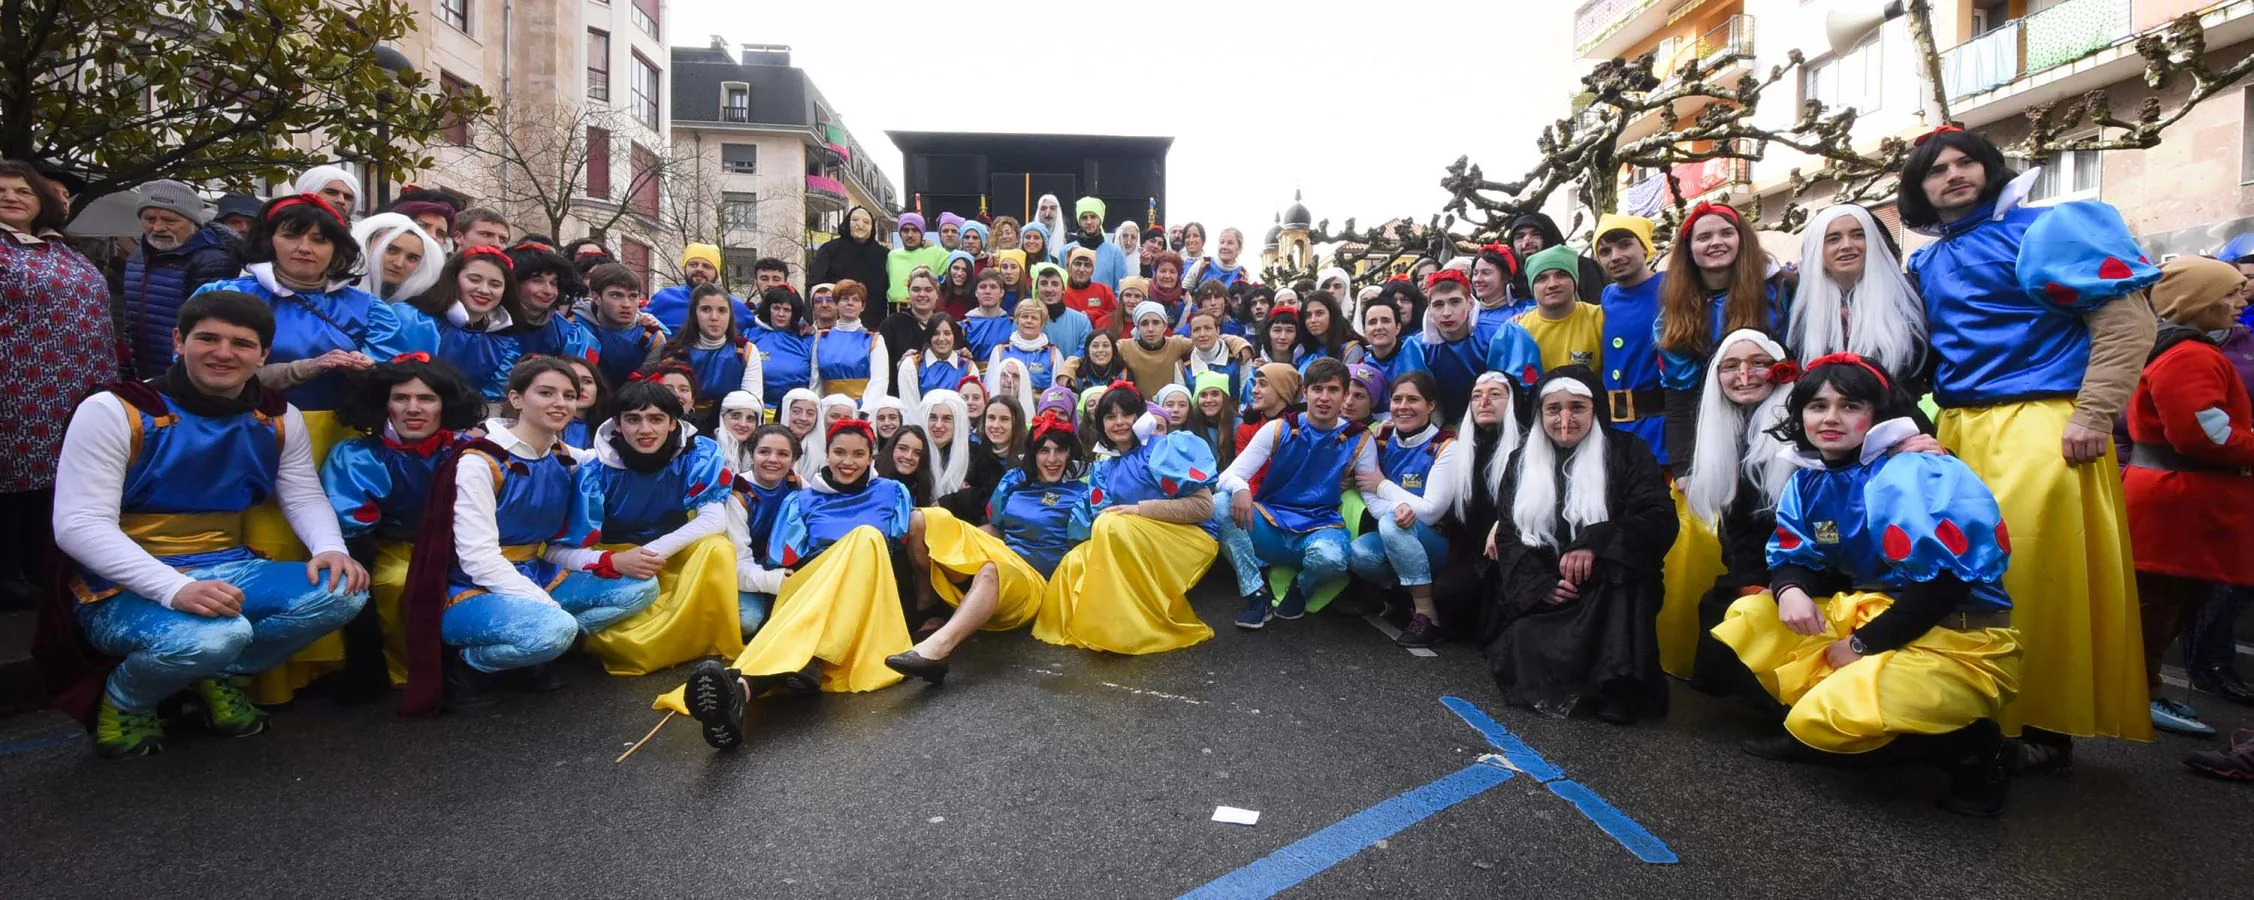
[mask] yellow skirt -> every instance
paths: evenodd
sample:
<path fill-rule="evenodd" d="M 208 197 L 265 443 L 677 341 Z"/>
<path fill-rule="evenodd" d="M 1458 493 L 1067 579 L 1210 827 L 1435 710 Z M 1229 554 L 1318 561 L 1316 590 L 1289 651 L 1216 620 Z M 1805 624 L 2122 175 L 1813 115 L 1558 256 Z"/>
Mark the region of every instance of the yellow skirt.
<path fill-rule="evenodd" d="M 1031 634 L 1043 642 L 1125 654 L 1159 653 L 1191 646 L 1212 637 L 1212 630 L 1199 619 L 1186 598 L 1186 591 L 1200 580 L 1218 552 L 1218 544 L 1198 526 L 1162 522 L 1135 514 L 1111 513 L 1097 517 L 1090 539 L 1066 554 L 1049 581 Z"/>
<path fill-rule="evenodd" d="M 1041 608 L 1045 585 L 1043 577 L 1000 539 L 963 522 L 944 509 L 933 507 L 919 509 L 924 521 L 924 537 L 929 556 L 933 591 L 950 605 L 959 605 L 964 592 L 952 582 L 956 578 L 969 579 L 988 563 L 996 566 L 999 578 L 996 609 L 982 630 L 993 631 L 1013 630 L 1034 620 Z"/>
<path fill-rule="evenodd" d="M 2026 690 L 2005 711 L 2001 721 L 2007 733 L 2017 735 L 2023 725 L 2075 736 L 2109 736 L 2150 741 L 2152 733 L 2143 660 L 2141 624 L 2121 479 L 2110 443 L 2103 459 L 2075 469 L 2064 464 L 2059 443 L 2073 408 L 2069 400 L 2053 399 L 1974 409 L 1943 409 L 1937 422 L 1940 440 L 1983 479 L 1998 500 L 2008 531 L 2012 561 L 2001 582 L 2014 604 L 2013 620 L 2026 654 Z"/>
<path fill-rule="evenodd" d="M 702 537 L 668 557 L 658 577 L 659 593 L 653 604 L 604 630 L 582 638 L 587 650 L 601 660 L 607 672 L 615 676 L 638 676 L 707 656 L 731 658 L 743 651 L 735 550 L 725 534 Z M 634 545 L 604 543 L 602 550 L 624 550 Z"/>
<path fill-rule="evenodd" d="M 816 659 L 823 662 L 821 690 L 833 692 L 873 691 L 898 683 L 903 676 L 882 664 L 885 657 L 905 652 L 913 646 L 900 603 L 890 554 L 883 535 L 871 526 L 855 528 L 784 581 L 768 620 L 731 665 L 745 677 L 797 672 Z M 654 701 L 653 708 L 687 714 L 683 688 L 677 688 Z M 737 613 L 730 607 L 731 623 Z"/>
<path fill-rule="evenodd" d="M 1724 572 L 1718 538 L 1714 530 L 1691 510 L 1679 486 L 1670 488 L 1679 524 L 1678 536 L 1663 560 L 1664 602 L 1657 616 L 1656 633 L 1662 670 L 1678 678 L 1689 679 L 1694 666 L 1699 634 L 1699 602 Z"/>
<path fill-rule="evenodd" d="M 404 687 L 407 682 L 408 672 L 403 601 L 403 593 L 413 551 L 413 544 L 384 540 L 377 543 L 374 564 L 370 571 L 371 578 L 369 603 L 375 607 L 381 625 L 386 666 L 391 684 L 396 687 Z"/>
<path fill-rule="evenodd" d="M 1713 631 L 1714 637 L 1733 649 L 1771 695 L 1791 708 L 1784 725 L 1798 740 L 1815 749 L 1840 754 L 1864 753 L 1885 746 L 1898 734 L 1944 734 L 1999 714 L 2021 685 L 2021 654 L 2015 629 L 2006 627 L 1959 630 L 1936 626 L 1906 646 L 1860 659 L 1841 669 L 1833 669 L 1824 657 L 1826 647 L 1890 607 L 1894 599 L 1881 592 L 1847 592 L 1820 600 L 1828 623 L 1823 634 L 1802 636 L 1782 625 L 1773 595 L 1766 592 L 1737 599 Z"/>
<path fill-rule="evenodd" d="M 319 677 L 342 667 L 345 651 L 341 632 L 332 632 L 315 640 L 281 665 L 253 676 L 247 693 L 256 704 L 271 705 L 289 702 L 297 690 Z M 287 522 L 275 497 L 247 511 L 244 524 L 246 544 L 271 560 L 309 560 L 310 554 Z M 353 431 L 338 422 L 333 411 L 301 410 L 312 452 L 312 460 L 316 473 L 333 445 L 353 436 Z"/>

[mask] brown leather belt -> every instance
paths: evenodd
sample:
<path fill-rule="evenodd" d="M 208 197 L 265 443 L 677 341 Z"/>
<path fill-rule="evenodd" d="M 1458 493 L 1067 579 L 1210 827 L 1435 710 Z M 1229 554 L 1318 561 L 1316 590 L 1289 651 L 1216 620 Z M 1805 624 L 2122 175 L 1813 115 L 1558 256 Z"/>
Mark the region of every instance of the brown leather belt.
<path fill-rule="evenodd" d="M 2133 443 L 2126 465 L 2164 471 L 2217 473 L 2221 474 L 2254 475 L 2254 468 L 2233 468 L 2195 459 L 2182 454 L 2167 445 L 2148 443 Z"/>

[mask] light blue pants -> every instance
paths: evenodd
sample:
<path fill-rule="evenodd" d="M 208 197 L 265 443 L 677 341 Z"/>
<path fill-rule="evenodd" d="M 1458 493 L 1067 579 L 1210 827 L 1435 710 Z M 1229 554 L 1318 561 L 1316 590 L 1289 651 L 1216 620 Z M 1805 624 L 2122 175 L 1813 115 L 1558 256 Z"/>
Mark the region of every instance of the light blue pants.
<path fill-rule="evenodd" d="M 1295 532 L 1277 527 L 1256 511 L 1251 529 L 1239 528 L 1223 504 L 1216 512 L 1220 542 L 1227 550 L 1239 584 L 1240 596 L 1251 596 L 1266 584 L 1263 568 L 1274 565 L 1294 565 L 1299 569 L 1293 586 L 1305 597 L 1321 585 L 1345 577 L 1348 571 L 1348 541 L 1344 527 L 1321 528 L 1306 532 Z"/>
<path fill-rule="evenodd" d="M 106 680 L 105 695 L 121 712 L 145 713 L 198 680 L 224 675 L 247 675 L 271 669 L 317 639 L 349 622 L 367 601 L 368 593 L 330 590 L 326 571 L 317 584 L 308 584 L 305 563 L 253 559 L 187 570 L 190 579 L 225 581 L 244 593 L 240 616 L 208 617 L 173 609 L 129 591 L 76 607 L 81 627 L 94 649 L 124 659 Z"/>
<path fill-rule="evenodd" d="M 739 610 L 742 634 L 747 641 L 758 632 L 768 618 L 774 598 L 772 594 L 748 592 L 739 592 Z"/>
<path fill-rule="evenodd" d="M 471 596 L 445 610 L 441 622 L 441 638 L 447 645 L 462 647 L 465 661 L 474 669 L 491 673 L 549 662 L 569 649 L 580 632 L 596 633 L 653 603 L 659 591 L 656 579 L 609 579 L 585 572 L 571 572 L 550 593 L 548 598 L 485 593 Z"/>
<path fill-rule="evenodd" d="M 1414 521 L 1406 530 L 1397 526 L 1390 515 L 1376 516 L 1378 527 L 1376 533 L 1366 533 L 1354 539 L 1350 549 L 1351 568 L 1355 575 L 1367 582 L 1383 587 L 1430 585 L 1435 561 L 1447 559 L 1447 542 L 1436 530 L 1421 521 Z"/>

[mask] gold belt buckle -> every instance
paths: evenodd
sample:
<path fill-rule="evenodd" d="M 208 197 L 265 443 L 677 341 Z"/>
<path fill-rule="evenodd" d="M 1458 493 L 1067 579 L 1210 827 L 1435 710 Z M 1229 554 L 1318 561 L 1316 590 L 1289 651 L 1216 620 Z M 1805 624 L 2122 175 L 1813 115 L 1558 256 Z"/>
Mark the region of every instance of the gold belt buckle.
<path fill-rule="evenodd" d="M 1608 391 L 1608 405 L 1610 412 L 1610 421 L 1615 424 L 1636 420 L 1633 391 L 1626 389 L 1614 389 Z"/>

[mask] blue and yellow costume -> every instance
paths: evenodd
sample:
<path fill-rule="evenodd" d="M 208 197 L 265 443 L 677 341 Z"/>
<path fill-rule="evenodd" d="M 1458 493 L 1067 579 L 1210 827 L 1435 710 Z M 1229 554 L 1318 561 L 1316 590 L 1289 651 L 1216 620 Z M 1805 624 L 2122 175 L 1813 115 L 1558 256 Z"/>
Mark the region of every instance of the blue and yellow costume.
<path fill-rule="evenodd" d="M 1613 283 L 1604 288 L 1601 305 L 1605 313 L 1602 335 L 1600 379 L 1609 396 L 1613 427 L 1643 439 L 1664 468 L 1669 462 L 1665 439 L 1665 400 L 1661 394 L 1660 361 L 1654 330 L 1660 311 L 1659 291 L 1664 279 L 1655 275 L 1630 288 Z"/>
<path fill-rule="evenodd" d="M 1464 337 L 1454 341 L 1443 340 L 1432 329 L 1428 319 L 1427 332 L 1417 340 L 1423 345 L 1418 348 L 1426 367 L 1438 385 L 1442 421 L 1457 421 L 1468 408 L 1472 387 L 1478 376 L 1486 371 L 1487 351 L 1491 343 L 1479 334 L 1476 328 Z"/>
<path fill-rule="evenodd" d="M 1046 578 L 1052 575 L 1063 558 L 1077 543 L 1070 534 L 1070 523 L 1073 515 L 1089 494 L 1092 486 L 1084 479 L 1069 478 L 1052 483 L 1038 481 L 1028 476 L 1023 468 L 1012 468 L 999 482 L 987 504 L 989 523 L 998 530 L 1009 547 L 1029 563 Z"/>
<path fill-rule="evenodd" d="M 785 500 L 800 487 L 796 474 L 789 473 L 773 487 L 762 486 L 748 473 L 738 473 L 735 479 L 737 513 L 742 516 L 742 534 L 731 534 L 731 543 L 742 541 L 736 547 L 739 577 L 738 588 L 739 630 L 747 639 L 758 632 L 768 618 L 775 596 L 775 587 L 754 588 L 745 582 L 747 564 L 756 570 L 768 557 L 769 540 Z M 778 583 L 780 575 L 770 575 Z"/>
<path fill-rule="evenodd" d="M 975 311 L 961 320 L 970 345 L 968 349 L 974 358 L 982 360 L 989 358 L 994 348 L 1008 343 L 1015 329 L 1014 318 L 1006 313 L 990 316 L 975 315 Z M 1000 309 L 1010 309 L 1010 305 L 1006 303 Z"/>
<path fill-rule="evenodd" d="M 1373 348 L 1367 351 L 1361 361 L 1378 369 L 1388 384 L 1394 383 L 1401 375 L 1411 371 L 1427 371 L 1423 343 L 1412 337 L 1399 343 L 1391 357 L 1380 358 Z"/>
<path fill-rule="evenodd" d="M 544 321 L 537 325 L 518 324 L 509 332 L 517 341 L 522 355 L 543 355 L 592 360 L 598 355 L 594 336 L 588 329 L 565 311 L 558 309 L 550 312 Z"/>
<path fill-rule="evenodd" d="M 749 337 L 760 353 L 763 376 L 762 402 L 778 421 L 782 418 L 784 397 L 792 388 L 813 388 L 812 369 L 813 338 L 798 333 L 768 327 L 763 324 L 751 332 Z"/>
<path fill-rule="evenodd" d="M 731 502 L 735 481 L 716 443 L 695 433 L 686 423 L 676 423 L 678 443 L 674 455 L 661 468 L 647 472 L 631 469 L 611 443 L 615 421 L 597 430 L 595 456 L 576 472 L 580 493 L 601 498 L 603 531 L 600 549 L 617 552 L 644 546 L 665 558 L 654 603 L 585 640 L 586 647 L 615 676 L 641 675 L 705 656 L 731 657 L 742 650 L 735 549 L 726 534 L 726 502 Z"/>
<path fill-rule="evenodd" d="M 2060 445 L 2088 364 L 2092 337 L 2083 317 L 2155 284 L 2160 273 L 2144 259 L 2118 213 L 2100 202 L 2075 202 L 2039 209 L 2020 205 L 2016 183 L 1999 200 L 1939 229 L 1938 241 L 1911 254 L 1910 271 L 1921 286 L 1935 361 L 1933 394 L 1941 409 L 1936 419 L 1940 441 L 1988 482 L 2010 523 L 2024 564 L 2004 574 L 2004 587 L 2019 605 L 2013 616 L 2026 652 L 2026 689 L 2004 714 L 2002 725 L 2013 735 L 2024 725 L 2067 735 L 2105 735 L 2148 741 L 2151 727 L 2142 661 L 2140 623 L 2121 478 L 2109 440 L 2103 458 L 2081 467 L 2067 466 Z"/>
<path fill-rule="evenodd" d="M 1388 587 L 1432 584 L 1432 570 L 1448 558 L 1448 542 L 1431 524 L 1415 520 L 1408 529 L 1399 527 L 1390 513 L 1391 505 L 1380 502 L 1387 514 L 1373 514 L 1378 530 L 1358 536 L 1350 544 L 1350 566 L 1356 576 L 1369 583 Z M 1406 437 L 1387 427 L 1375 440 L 1380 470 L 1390 484 L 1420 498 L 1424 496 L 1438 458 L 1455 440 L 1452 430 L 1429 424 L 1425 430 Z"/>
<path fill-rule="evenodd" d="M 753 354 L 762 352 L 748 340 L 733 339 L 724 342 L 717 348 L 690 347 L 687 352 L 687 361 L 692 371 L 695 396 L 701 399 L 695 412 L 698 417 L 714 416 L 721 401 L 728 393 L 743 389 L 743 382 Z M 762 379 L 761 392 L 766 392 Z"/>
<path fill-rule="evenodd" d="M 918 396 L 937 390 L 954 390 L 966 377 L 975 377 L 979 374 L 975 364 L 966 356 L 960 353 L 935 361 L 930 359 L 927 351 L 922 355 L 923 360 L 915 373 L 915 391 Z"/>
<path fill-rule="evenodd" d="M 999 348 L 1000 355 L 999 360 L 1016 359 L 1025 367 L 1029 378 L 1031 390 L 1036 393 L 1045 390 L 1053 383 L 1057 373 L 1052 363 L 1054 343 L 1034 351 L 1023 350 L 1005 341 Z"/>
<path fill-rule="evenodd" d="M 1810 747 L 1832 753 L 1863 753 L 1883 747 L 1899 734 L 1945 734 L 1998 715 L 2020 686 L 2020 649 L 2010 618 L 2012 603 L 2001 583 L 2011 557 L 2010 542 L 1996 501 L 1969 467 L 1946 454 L 1888 453 L 1866 446 L 1862 461 L 1797 471 L 1778 501 L 1777 528 L 1765 550 L 1778 589 L 1791 584 L 1807 591 L 1823 610 L 1827 628 L 1819 635 L 1801 636 L 1782 625 L 1772 592 L 1736 600 L 1712 634 L 1736 652 L 1772 696 L 1791 707 L 1784 725 L 1793 736 Z M 1826 659 L 1825 648 L 1852 634 L 1865 643 L 1869 654 L 1835 670 Z"/>
<path fill-rule="evenodd" d="M 1217 516 L 1220 540 L 1228 549 L 1242 596 L 1251 597 L 1268 584 L 1262 570 L 1270 565 L 1298 567 L 1294 588 L 1309 599 L 1324 585 L 1344 578 L 1349 570 L 1349 536 L 1341 509 L 1341 494 L 1360 455 L 1369 451 L 1370 437 L 1365 427 L 1342 417 L 1328 429 L 1319 428 L 1298 413 L 1288 413 L 1263 428 L 1231 466 L 1230 477 L 1221 482 L 1225 491 L 1246 490 L 1237 480 L 1249 483 L 1264 434 L 1275 434 L 1265 460 L 1265 473 L 1254 492 L 1254 518 L 1251 528 L 1239 527 L 1229 516 Z"/>
<path fill-rule="evenodd" d="M 821 333 L 814 343 L 813 358 L 819 368 L 820 394 L 843 394 L 858 401 L 868 389 L 882 366 L 882 360 L 872 361 L 878 337 L 856 323 L 853 328 L 833 328 Z"/>
<path fill-rule="evenodd" d="M 670 332 L 679 332 L 688 324 L 692 310 L 692 294 L 695 288 L 687 284 L 677 284 L 660 289 L 650 294 L 642 309 L 655 319 Z M 756 316 L 741 298 L 729 295 L 735 321 L 740 324 L 756 321 Z"/>
<path fill-rule="evenodd" d="M 1218 472 L 1212 452 L 1205 443 L 1186 433 L 1172 433 L 1144 441 L 1124 454 L 1095 461 L 1090 471 L 1088 491 L 1073 508 L 1066 539 L 1081 542 L 1064 555 L 1050 577 L 1032 634 L 1044 642 L 1124 654 L 1158 653 L 1190 646 L 1210 638 L 1213 631 L 1196 616 L 1185 595 L 1201 578 L 1219 550 L 1210 524 L 1175 524 L 1135 514 L 1103 514 L 1115 505 L 1184 498 L 1211 489 Z"/>
<path fill-rule="evenodd" d="M 624 384 L 661 350 L 666 340 L 666 333 L 657 326 L 631 323 L 621 328 L 612 328 L 594 318 L 585 324 L 596 345 L 593 360 L 608 382 L 614 386 Z"/>
<path fill-rule="evenodd" d="M 372 537 L 375 547 L 370 566 L 370 602 L 374 604 L 381 623 L 387 671 L 393 685 L 406 685 L 408 676 L 403 597 L 416 534 L 436 468 L 446 458 L 456 439 L 452 433 L 442 430 L 415 444 L 402 444 L 389 435 L 358 437 L 336 445 L 320 468 L 321 483 L 338 518 L 342 535 L 349 541 Z"/>
<path fill-rule="evenodd" d="M 488 403 L 498 402 L 504 398 L 507 376 L 522 353 L 518 339 L 510 334 L 507 313 L 497 309 L 490 314 L 493 318 L 485 329 L 474 330 L 468 326 L 466 310 L 458 303 L 442 318 L 433 320 L 438 334 L 438 347 L 432 356 L 459 369 L 469 384 L 478 390 Z"/>

